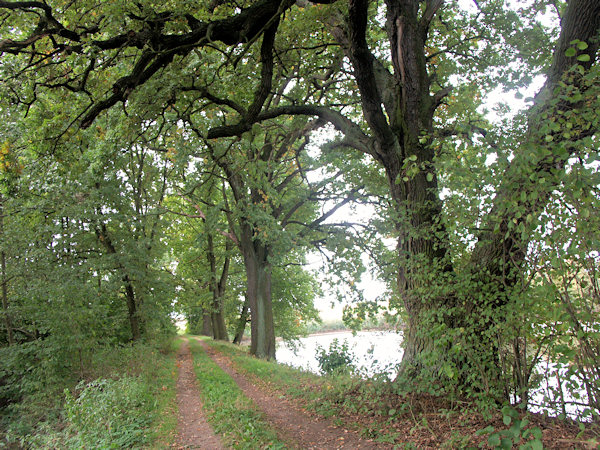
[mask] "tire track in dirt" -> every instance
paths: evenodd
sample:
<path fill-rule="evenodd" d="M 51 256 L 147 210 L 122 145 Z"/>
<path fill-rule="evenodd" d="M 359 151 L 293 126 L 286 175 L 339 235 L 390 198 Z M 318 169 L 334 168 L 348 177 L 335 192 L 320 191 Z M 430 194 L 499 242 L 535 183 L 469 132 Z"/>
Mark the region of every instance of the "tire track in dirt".
<path fill-rule="evenodd" d="M 193 368 L 193 361 L 188 342 L 186 338 L 178 351 L 177 359 L 178 373 L 177 388 L 178 420 L 176 448 L 181 449 L 201 449 L 220 450 L 224 448 L 219 438 L 214 432 L 204 416 L 203 410 L 195 374 Z"/>
<path fill-rule="evenodd" d="M 334 426 L 332 421 L 324 418 L 311 417 L 301 410 L 299 406 L 289 399 L 283 399 L 266 392 L 255 385 L 247 378 L 236 370 L 233 363 L 229 358 L 208 345 L 200 339 L 197 339 L 210 357 L 217 364 L 229 375 L 234 379 L 245 395 L 254 401 L 258 407 L 266 416 L 275 428 L 280 439 L 291 444 L 292 448 L 309 449 L 377 449 L 390 448 L 390 446 L 363 439 L 355 432 Z"/>

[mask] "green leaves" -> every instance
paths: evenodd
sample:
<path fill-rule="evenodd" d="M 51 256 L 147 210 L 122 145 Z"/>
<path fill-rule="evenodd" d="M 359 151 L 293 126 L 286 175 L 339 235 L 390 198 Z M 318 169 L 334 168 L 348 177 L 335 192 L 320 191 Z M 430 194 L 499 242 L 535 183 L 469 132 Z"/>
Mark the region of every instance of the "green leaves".
<path fill-rule="evenodd" d="M 565 56 L 569 57 L 569 58 L 573 57 L 577 55 L 577 60 L 577 61 L 582 62 L 589 62 L 591 58 L 589 54 L 584 53 L 576 55 L 581 51 L 588 49 L 588 43 L 578 40 L 574 40 L 570 42 L 571 47 L 567 48 L 565 51 Z"/>
<path fill-rule="evenodd" d="M 510 406 L 505 406 L 502 408 L 503 418 L 503 422 L 505 426 L 513 425 L 507 429 L 496 431 L 493 426 L 489 426 L 476 432 L 476 435 L 480 436 L 488 434 L 487 444 L 491 447 L 498 450 L 508 450 L 513 449 L 517 444 L 521 450 L 541 450 L 543 447 L 541 430 L 536 427 L 530 427 L 530 422 L 526 417 L 520 420 L 520 415 L 515 409 Z M 483 447 L 482 443 L 479 447 Z"/>

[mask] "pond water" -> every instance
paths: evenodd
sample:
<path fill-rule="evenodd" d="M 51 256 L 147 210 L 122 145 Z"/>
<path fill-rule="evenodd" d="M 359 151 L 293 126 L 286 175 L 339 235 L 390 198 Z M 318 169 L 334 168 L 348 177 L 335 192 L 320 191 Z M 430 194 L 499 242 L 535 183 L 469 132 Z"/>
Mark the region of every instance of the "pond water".
<path fill-rule="evenodd" d="M 359 332 L 354 335 L 348 331 L 337 332 L 315 335 L 300 339 L 298 346 L 295 350 L 287 344 L 282 342 L 278 346 L 276 352 L 277 361 L 295 367 L 304 369 L 319 374 L 319 366 L 316 358 L 318 345 L 327 351 L 333 340 L 337 339 L 340 345 L 347 340 L 352 355 L 355 367 L 365 376 L 372 376 L 378 373 L 386 373 L 390 378 L 395 373 L 395 369 L 402 359 L 403 351 L 401 347 L 402 335 L 392 331 L 365 331 Z"/>

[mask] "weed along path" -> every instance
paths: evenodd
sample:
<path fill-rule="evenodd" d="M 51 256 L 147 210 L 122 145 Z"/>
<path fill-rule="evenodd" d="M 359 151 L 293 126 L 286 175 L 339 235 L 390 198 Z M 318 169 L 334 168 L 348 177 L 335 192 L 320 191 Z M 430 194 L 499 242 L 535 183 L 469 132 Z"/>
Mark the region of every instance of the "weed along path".
<path fill-rule="evenodd" d="M 238 372 L 229 358 L 199 339 L 201 345 L 214 362 L 234 380 L 246 396 L 254 401 L 257 406 L 264 414 L 276 430 L 281 440 L 289 444 L 291 448 L 310 449 L 366 449 L 389 448 L 389 445 L 380 444 L 361 438 L 357 433 L 334 426 L 332 422 L 327 419 L 311 417 L 301 410 L 293 401 L 275 396 L 256 386 L 247 378 Z"/>
<path fill-rule="evenodd" d="M 178 434 L 176 443 L 176 447 L 182 449 L 206 449 L 215 450 L 224 448 L 221 442 L 208 423 L 203 413 L 195 374 L 193 368 L 193 362 L 187 339 L 184 339 L 182 344 L 178 353 L 177 360 L 177 364 L 179 371 L 177 383 L 178 423 Z"/>

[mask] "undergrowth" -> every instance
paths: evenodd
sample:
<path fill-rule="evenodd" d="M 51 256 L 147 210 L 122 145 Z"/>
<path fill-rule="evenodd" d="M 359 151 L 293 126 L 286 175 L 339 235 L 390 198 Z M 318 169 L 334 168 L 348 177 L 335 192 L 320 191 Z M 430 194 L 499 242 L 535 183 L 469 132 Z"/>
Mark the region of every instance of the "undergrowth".
<path fill-rule="evenodd" d="M 177 421 L 175 397 L 176 393 L 175 344 L 170 340 L 159 344 L 150 345 L 141 343 L 134 346 L 105 348 L 97 351 L 83 373 L 63 379 L 62 383 L 56 382 L 40 393 L 31 393 L 23 397 L 21 402 L 9 406 L 2 414 L 3 432 L 0 448 L 17 446 L 37 449 L 74 448 L 164 448 L 173 442 Z"/>

